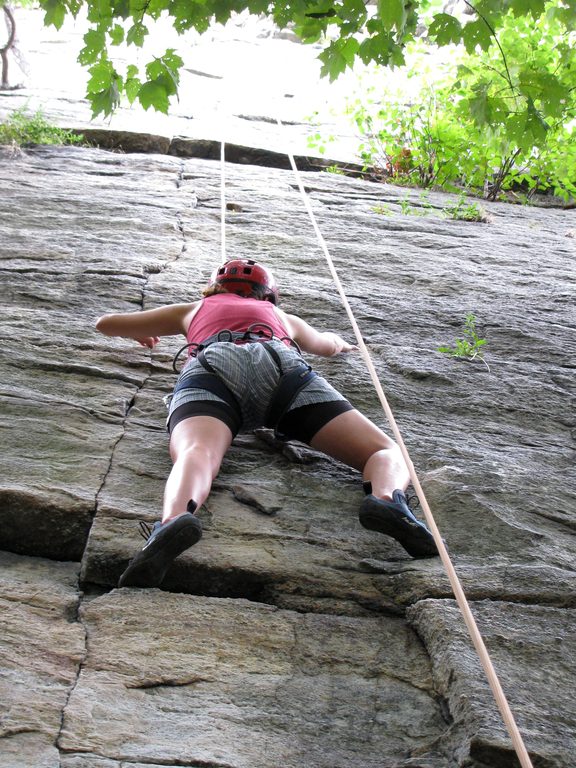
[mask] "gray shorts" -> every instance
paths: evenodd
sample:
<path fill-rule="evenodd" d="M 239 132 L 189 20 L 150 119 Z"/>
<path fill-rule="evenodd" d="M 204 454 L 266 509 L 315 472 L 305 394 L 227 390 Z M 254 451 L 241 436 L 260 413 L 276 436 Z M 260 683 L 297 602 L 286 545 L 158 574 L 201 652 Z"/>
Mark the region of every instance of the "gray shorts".
<path fill-rule="evenodd" d="M 167 424 L 170 432 L 180 420 L 197 415 L 211 415 L 223 421 L 230 427 L 233 434 L 250 431 L 264 425 L 271 398 L 278 384 L 281 374 L 274 359 L 266 350 L 263 343 L 236 344 L 228 342 L 218 342 L 210 345 L 205 351 L 205 358 L 232 396 L 210 385 L 210 374 L 199 387 L 197 375 L 206 373 L 205 367 L 195 358 L 191 358 L 181 372 L 170 403 Z M 281 420 L 289 439 L 298 439 L 308 442 L 311 436 L 336 415 L 352 408 L 348 401 L 322 377 L 316 376 L 298 393 Z M 266 343 L 273 346 L 280 359 L 283 373 L 301 365 L 302 359 L 296 350 L 279 341 L 274 340 Z"/>

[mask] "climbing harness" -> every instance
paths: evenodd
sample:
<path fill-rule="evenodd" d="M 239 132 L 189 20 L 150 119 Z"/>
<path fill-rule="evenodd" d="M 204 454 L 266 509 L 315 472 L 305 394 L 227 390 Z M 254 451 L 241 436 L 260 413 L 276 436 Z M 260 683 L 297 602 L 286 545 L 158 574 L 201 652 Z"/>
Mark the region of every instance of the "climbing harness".
<path fill-rule="evenodd" d="M 212 343 L 232 343 L 236 344 L 259 343 L 263 344 L 263 348 L 273 359 L 280 374 L 278 383 L 272 394 L 264 420 L 264 427 L 275 429 L 277 438 L 282 439 L 282 434 L 277 431 L 277 426 L 303 388 L 318 375 L 301 357 L 301 351 L 297 343 L 288 336 L 279 338 L 274 335 L 271 327 L 264 323 L 253 323 L 245 332 L 234 332 L 228 329 L 224 329 L 200 343 L 193 342 L 185 345 L 175 354 L 173 361 L 173 370 L 178 373 L 176 365 L 179 357 L 185 350 L 189 350 L 189 357 L 195 357 L 205 370 L 205 373 L 188 374 L 185 380 L 176 385 L 173 395 L 182 388 L 196 387 L 209 390 L 234 408 L 239 409 L 235 396 L 214 370 L 206 358 L 205 351 Z M 288 342 L 295 347 L 300 358 L 298 364 L 285 372 L 279 354 L 268 342 L 273 341 Z"/>
<path fill-rule="evenodd" d="M 431 531 L 459 607 L 477 653 L 520 762 L 521 768 L 534 768 L 485 645 L 472 613 L 470 607 L 418 478 L 413 464 L 379 379 L 373 362 L 366 346 L 330 254 L 325 240 L 318 225 L 308 196 L 306 192 L 292 152 L 287 152 L 288 157 L 305 207 L 343 304 L 355 334 L 358 346 L 378 395 L 382 406 L 409 471 L 410 477 L 425 516 L 426 521 Z M 278 125 L 282 128 L 282 122 L 278 119 Z"/>
<path fill-rule="evenodd" d="M 231 342 L 239 344 L 271 341 L 276 339 L 282 342 L 287 342 L 296 349 L 300 357 L 302 353 L 299 346 L 294 340 L 287 336 L 278 338 L 274 336 L 272 328 L 265 323 L 258 322 L 250 325 L 246 331 L 234 332 L 228 329 L 223 329 L 217 333 L 200 343 L 194 342 L 187 343 L 180 348 L 173 357 L 172 366 L 174 372 L 179 373 L 177 366 L 178 361 L 183 352 L 188 350 L 190 357 L 194 357 L 212 343 L 221 342 Z"/>

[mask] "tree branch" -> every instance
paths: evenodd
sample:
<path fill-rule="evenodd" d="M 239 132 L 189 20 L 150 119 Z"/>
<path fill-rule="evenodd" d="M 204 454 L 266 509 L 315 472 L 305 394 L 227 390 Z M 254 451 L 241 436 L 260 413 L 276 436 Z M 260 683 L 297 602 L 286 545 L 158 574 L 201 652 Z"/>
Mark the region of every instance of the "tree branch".
<path fill-rule="evenodd" d="M 484 15 L 480 13 L 472 3 L 468 0 L 464 0 L 464 2 L 486 25 L 500 51 L 506 72 L 506 79 L 515 97 L 516 97 L 516 90 L 513 84 L 510 72 L 508 66 L 506 56 L 501 46 L 497 36 L 495 30 L 485 17 Z"/>
<path fill-rule="evenodd" d="M 2 69 L 0 89 L 4 90 L 9 88 L 8 71 L 8 53 L 14 44 L 16 33 L 16 22 L 12 10 L 8 4 L 2 6 L 5 16 L 6 23 L 8 30 L 8 39 L 6 44 L 0 51 L 0 56 L 2 63 Z"/>

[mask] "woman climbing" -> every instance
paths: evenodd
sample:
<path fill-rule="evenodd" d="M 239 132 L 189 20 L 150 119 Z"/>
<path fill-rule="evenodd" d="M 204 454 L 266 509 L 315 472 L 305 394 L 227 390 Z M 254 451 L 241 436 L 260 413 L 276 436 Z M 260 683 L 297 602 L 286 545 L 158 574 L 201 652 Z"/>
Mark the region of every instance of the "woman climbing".
<path fill-rule="evenodd" d="M 362 472 L 366 494 L 358 516 L 363 527 L 394 537 L 414 558 L 437 556 L 437 549 L 429 529 L 414 517 L 403 495 L 410 477 L 398 446 L 302 360 L 300 351 L 327 357 L 356 349 L 333 332 L 319 332 L 297 316 L 286 314 L 276 306 L 278 291 L 271 271 L 249 259 L 235 259 L 216 269 L 201 301 L 167 306 L 142 312 L 105 315 L 98 319 L 96 329 L 106 335 L 129 338 L 152 349 L 162 336 L 184 334 L 190 356 L 179 377 L 169 407 L 168 428 L 173 466 L 165 488 L 162 521 L 154 524 L 144 548 L 136 555 L 120 578 L 119 586 L 158 587 L 175 557 L 201 539 L 202 529 L 196 512 L 207 498 L 222 461 L 236 434 L 264 426 L 272 427 L 281 438 L 298 440 Z"/>

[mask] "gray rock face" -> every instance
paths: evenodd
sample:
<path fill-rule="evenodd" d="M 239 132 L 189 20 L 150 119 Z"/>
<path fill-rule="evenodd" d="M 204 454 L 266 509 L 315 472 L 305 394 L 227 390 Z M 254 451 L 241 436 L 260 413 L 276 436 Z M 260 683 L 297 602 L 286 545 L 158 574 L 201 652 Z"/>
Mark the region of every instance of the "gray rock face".
<path fill-rule="evenodd" d="M 61 727 L 62 715 L 76 681 L 79 667 L 85 655 L 86 641 L 84 628 L 76 619 L 79 601 L 77 564 L 52 562 L 38 558 L 30 558 L 3 552 L 0 556 L 2 575 L 0 602 L 2 606 L 2 641 L 0 645 L 0 674 L 2 717 L 0 727 L 0 759 L 3 766 L 25 767 L 34 766 L 58 766 L 60 757 L 56 741 Z"/>
<path fill-rule="evenodd" d="M 447 726 L 430 689 L 430 666 L 427 654 L 402 619 L 367 619 L 296 613 L 242 600 L 220 600 L 176 594 L 131 592 L 122 589 L 88 603 L 82 617 L 90 639 L 90 651 L 70 700 L 59 745 L 69 753 L 88 751 L 122 761 L 150 761 L 169 765 L 204 764 L 251 766 L 348 765 L 357 761 L 364 765 L 379 766 L 382 753 L 401 756 L 409 743 L 417 748 L 440 736 Z M 412 723 L 406 721 L 404 699 L 409 698 Z M 159 610 L 151 614 L 149 596 L 155 596 Z"/>
<path fill-rule="evenodd" d="M 237 437 L 201 515 L 206 533 L 200 543 L 176 560 L 160 590 L 114 589 L 119 575 L 140 545 L 138 520 L 156 521 L 169 464 L 163 398 L 173 385 L 172 358 L 184 339 L 165 339 L 152 353 L 125 340 L 104 338 L 93 330 L 97 315 L 195 299 L 220 259 L 220 168 L 214 161 L 72 148 L 39 148 L 1 153 L 3 212 L 0 232 L 4 309 L 0 333 L 3 469 L 0 487 L 3 632 L 0 648 L 0 765 L 9 767 L 112 768 L 147 766 L 430 768 L 491 768 L 515 766 L 514 754 L 438 559 L 414 561 L 393 540 L 362 530 L 356 516 L 362 493 L 359 474 L 297 443 L 279 444 L 267 430 Z M 310 199 L 443 536 L 469 599 L 536 767 L 567 768 L 574 764 L 576 725 L 573 622 L 575 604 L 574 361 L 574 213 L 487 204 L 487 223 L 453 221 L 441 215 L 451 196 L 373 185 L 331 174 L 304 175 Z M 283 307 L 317 326 L 353 336 L 290 172 L 249 166 L 227 166 L 227 254 L 262 258 L 280 281 Z M 383 414 L 360 356 L 353 354 L 312 363 L 372 419 L 383 425 Z M 435 351 L 458 336 L 467 311 L 476 313 L 488 364 L 455 360 Z"/>

